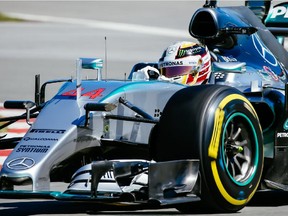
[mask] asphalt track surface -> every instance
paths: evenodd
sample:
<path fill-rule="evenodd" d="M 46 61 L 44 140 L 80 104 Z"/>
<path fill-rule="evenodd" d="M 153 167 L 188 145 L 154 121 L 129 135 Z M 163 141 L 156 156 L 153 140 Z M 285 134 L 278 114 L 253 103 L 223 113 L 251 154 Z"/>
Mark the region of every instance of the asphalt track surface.
<path fill-rule="evenodd" d="M 188 27 L 191 16 L 196 9 L 203 5 L 203 1 L 194 1 L 189 1 L 93 1 L 0 1 L 0 11 L 31 20 L 26 22 L 8 23 L 0 23 L 0 102 L 7 100 L 34 100 L 34 76 L 40 73 L 42 82 L 52 79 L 69 78 L 75 74 L 75 60 L 79 57 L 97 57 L 107 59 L 105 68 L 104 76 L 108 78 L 123 78 L 129 74 L 131 68 L 135 63 L 145 61 L 157 61 L 168 44 L 180 40 L 193 40 L 188 33 Z M 43 199 L 0 199 L 0 216 L 19 216 L 38 215 L 49 216 L 64 215 L 155 215 L 180 215 L 176 209 L 146 210 L 135 211 L 134 207 L 115 207 L 91 204 L 69 203 Z M 270 191 L 257 193 L 248 206 L 234 215 L 288 215 L 288 192 L 271 192 Z M 220 5 L 243 5 L 242 1 L 221 1 Z M 65 190 L 65 185 L 55 184 L 56 190 Z M 193 215 L 206 215 L 206 212 L 199 212 L 196 207 Z M 57 88 L 49 89 L 51 96 Z"/>

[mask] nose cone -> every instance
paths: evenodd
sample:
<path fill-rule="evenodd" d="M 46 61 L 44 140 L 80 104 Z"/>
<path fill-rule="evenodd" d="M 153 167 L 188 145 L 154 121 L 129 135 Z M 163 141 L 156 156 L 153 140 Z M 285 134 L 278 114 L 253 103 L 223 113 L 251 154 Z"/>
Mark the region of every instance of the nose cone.
<path fill-rule="evenodd" d="M 65 159 L 72 155 L 75 151 L 77 143 L 77 127 L 81 119 L 81 110 L 78 105 L 76 100 L 51 100 L 47 106 L 43 108 L 35 121 L 29 130 L 7 158 L 4 163 L 0 174 L 2 179 L 4 178 L 13 184 L 24 184 L 32 181 L 33 187 L 36 190 L 49 189 L 50 178 L 49 175 L 52 168 Z"/>

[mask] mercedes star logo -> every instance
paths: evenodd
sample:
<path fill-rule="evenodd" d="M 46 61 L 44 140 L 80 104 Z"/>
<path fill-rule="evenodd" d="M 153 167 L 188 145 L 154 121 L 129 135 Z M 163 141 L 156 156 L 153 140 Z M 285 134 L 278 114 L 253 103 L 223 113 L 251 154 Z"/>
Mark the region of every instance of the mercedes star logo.
<path fill-rule="evenodd" d="M 260 55 L 265 61 L 271 65 L 276 67 L 278 64 L 277 60 L 272 53 L 261 40 L 258 35 L 254 34 L 252 36 L 252 40 L 255 48 Z"/>
<path fill-rule="evenodd" d="M 21 158 L 17 158 L 12 160 L 7 163 L 7 167 L 10 169 L 17 170 L 23 170 L 28 169 L 34 166 L 35 165 L 35 161 L 31 158 L 25 157 L 19 157 Z"/>

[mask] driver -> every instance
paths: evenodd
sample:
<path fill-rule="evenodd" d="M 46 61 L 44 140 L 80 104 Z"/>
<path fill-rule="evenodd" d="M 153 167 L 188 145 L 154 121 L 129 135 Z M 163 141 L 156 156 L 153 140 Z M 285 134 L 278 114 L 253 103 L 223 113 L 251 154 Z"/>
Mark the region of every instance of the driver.
<path fill-rule="evenodd" d="M 183 84 L 192 85 L 198 85 L 207 83 L 211 72 L 211 57 L 207 47 L 201 44 L 185 41 L 180 41 L 182 42 L 177 42 L 171 45 L 166 49 L 164 51 L 158 63 L 158 69 L 148 66 L 137 71 L 133 73 L 133 77 L 141 75 L 146 80 L 154 80 L 156 79 L 166 81 L 175 82 Z"/>

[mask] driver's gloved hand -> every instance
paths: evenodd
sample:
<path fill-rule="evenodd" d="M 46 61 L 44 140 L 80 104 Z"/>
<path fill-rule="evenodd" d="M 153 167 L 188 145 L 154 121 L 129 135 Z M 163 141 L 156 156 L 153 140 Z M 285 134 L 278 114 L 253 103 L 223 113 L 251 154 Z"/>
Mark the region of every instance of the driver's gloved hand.
<path fill-rule="evenodd" d="M 132 78 L 133 81 L 142 80 L 157 80 L 159 78 L 160 74 L 158 70 L 158 69 L 155 68 L 150 66 L 147 66 L 133 73 Z"/>

